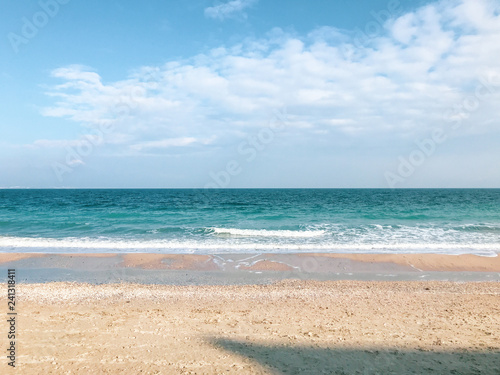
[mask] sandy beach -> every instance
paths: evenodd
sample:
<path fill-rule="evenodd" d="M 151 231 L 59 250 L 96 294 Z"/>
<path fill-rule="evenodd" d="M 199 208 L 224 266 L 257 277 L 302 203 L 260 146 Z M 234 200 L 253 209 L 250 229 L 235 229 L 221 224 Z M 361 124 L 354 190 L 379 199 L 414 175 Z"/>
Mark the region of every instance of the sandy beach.
<path fill-rule="evenodd" d="M 362 281 L 382 267 L 391 271 L 423 275 L 427 267 L 447 275 L 469 272 L 491 275 L 499 271 L 498 257 L 405 255 L 396 256 L 308 254 L 304 255 L 263 256 L 250 262 L 244 258 L 226 263 L 239 265 L 238 284 L 230 278 L 226 285 L 207 285 L 201 274 L 225 272 L 235 276 L 219 256 L 144 254 L 37 255 L 1 254 L 1 267 L 14 267 L 27 273 L 45 268 L 56 277 L 71 269 L 95 269 L 100 263 L 104 273 L 112 269 L 187 274 L 186 285 L 119 282 L 94 283 L 75 281 L 34 283 L 21 281 L 17 286 L 18 311 L 17 372 L 25 374 L 121 374 L 241 374 L 498 374 L 500 350 L 500 285 L 497 280 L 482 282 L 410 281 Z M 290 275 L 285 267 L 297 267 L 303 257 L 314 257 L 320 265 L 308 274 L 319 276 L 326 273 L 324 267 L 345 267 L 346 274 L 354 270 L 361 280 L 264 279 L 266 283 L 256 284 L 253 277 L 267 274 Z M 14 373 L 5 360 L 1 362 L 2 373 Z M 2 295 L 0 303 L 7 307 L 6 295 Z M 7 346 L 6 335 L 2 335 L 2 348 Z M 322 258 L 335 262 L 322 264 Z"/>
<path fill-rule="evenodd" d="M 500 284 L 496 283 L 394 282 L 340 282 L 284 281 L 273 285 L 223 286 L 171 286 L 120 284 L 95 285 L 63 283 L 27 284 L 18 286 L 19 310 L 18 372 L 25 374 L 89 373 L 206 374 L 238 373 L 247 374 L 421 374 L 425 373 L 497 374 L 499 369 Z"/>

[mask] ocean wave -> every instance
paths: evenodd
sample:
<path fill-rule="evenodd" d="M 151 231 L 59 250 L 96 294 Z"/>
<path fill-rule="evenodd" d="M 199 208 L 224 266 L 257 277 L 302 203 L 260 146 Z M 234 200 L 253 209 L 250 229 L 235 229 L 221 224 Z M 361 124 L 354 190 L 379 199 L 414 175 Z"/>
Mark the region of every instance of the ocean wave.
<path fill-rule="evenodd" d="M 452 229 L 459 231 L 470 232 L 487 232 L 496 233 L 500 234 L 500 225 L 491 224 L 485 223 L 480 223 L 478 224 L 465 224 L 458 226 L 453 227 Z"/>
<path fill-rule="evenodd" d="M 305 230 L 301 231 L 283 230 L 256 230 L 248 229 L 226 228 L 208 228 L 210 232 L 220 235 L 242 236 L 247 237 L 282 237 L 305 238 L 309 238 L 322 236 L 327 232 L 324 230 Z"/>
<path fill-rule="evenodd" d="M 103 238 L 44 238 L 10 237 L 0 237 L 0 251 L 33 252 L 57 253 L 70 250 L 76 252 L 143 252 L 150 251 L 176 253 L 243 253 L 267 252 L 272 253 L 295 252 L 299 253 L 314 252 L 337 253 L 425 253 L 448 254 L 473 254 L 485 256 L 496 256 L 500 251 L 500 243 L 458 243 L 454 244 L 448 243 L 408 243 L 404 242 L 396 243 L 334 243 L 328 242 L 314 243 L 245 243 L 202 240 L 134 240 Z"/>

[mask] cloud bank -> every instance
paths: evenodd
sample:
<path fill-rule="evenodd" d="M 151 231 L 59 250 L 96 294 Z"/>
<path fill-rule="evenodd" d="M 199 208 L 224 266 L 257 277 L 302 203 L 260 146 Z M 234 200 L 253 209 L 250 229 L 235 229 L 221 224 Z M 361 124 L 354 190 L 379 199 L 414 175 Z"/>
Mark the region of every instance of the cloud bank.
<path fill-rule="evenodd" d="M 350 33 L 329 27 L 319 28 L 302 37 L 274 29 L 263 39 L 248 39 L 237 45 L 223 46 L 185 60 L 171 61 L 161 66 L 143 66 L 120 81 L 108 82 L 91 68 L 76 65 L 58 68 L 51 75 L 60 82 L 49 89 L 47 94 L 54 98 L 54 104 L 42 110 L 44 116 L 65 118 L 80 123 L 88 130 L 107 124 L 114 127 L 112 133 L 103 143 L 128 154 L 172 152 L 192 152 L 231 147 L 248 134 L 263 126 L 272 111 L 287 107 L 288 121 L 283 136 L 290 144 L 307 142 L 314 149 L 315 145 L 346 136 L 359 144 L 376 136 L 389 142 L 426 136 L 436 127 L 452 126 L 459 118 L 465 125 L 451 135 L 458 137 L 499 131 L 500 67 L 500 19 L 498 2 L 485 0 L 446 1 L 428 5 L 398 17 L 392 17 L 381 23 L 377 33 L 360 30 Z M 232 1 L 210 8 L 209 17 L 221 19 L 244 9 L 250 2 Z M 36 144 L 41 147 L 58 146 L 44 139 Z M 472 104 L 478 89 L 482 91 L 481 99 Z"/>

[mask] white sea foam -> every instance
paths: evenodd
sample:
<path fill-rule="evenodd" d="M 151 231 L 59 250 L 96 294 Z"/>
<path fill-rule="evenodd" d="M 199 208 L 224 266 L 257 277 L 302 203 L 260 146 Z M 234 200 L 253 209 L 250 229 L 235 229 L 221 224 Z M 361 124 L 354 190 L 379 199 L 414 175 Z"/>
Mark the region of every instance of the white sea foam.
<path fill-rule="evenodd" d="M 68 251 L 83 252 L 144 252 L 148 251 L 178 253 L 244 253 L 267 252 L 273 253 L 296 252 L 365 253 L 426 253 L 449 254 L 472 254 L 495 257 L 500 251 L 500 243 L 462 243 L 458 244 L 448 243 L 379 243 L 375 244 L 365 243 L 336 243 L 324 241 L 317 243 L 299 243 L 288 242 L 279 243 L 231 242 L 205 239 L 201 240 L 127 240 L 79 238 L 66 238 L 62 239 L 46 238 L 0 237 L 0 252 L 64 252 Z"/>
<path fill-rule="evenodd" d="M 209 228 L 216 234 L 223 235 L 227 235 L 249 237 L 282 237 L 305 238 L 309 238 L 322 236 L 327 232 L 324 230 L 306 230 L 302 231 L 280 230 L 255 230 L 247 229 L 225 228 L 216 228 Z"/>

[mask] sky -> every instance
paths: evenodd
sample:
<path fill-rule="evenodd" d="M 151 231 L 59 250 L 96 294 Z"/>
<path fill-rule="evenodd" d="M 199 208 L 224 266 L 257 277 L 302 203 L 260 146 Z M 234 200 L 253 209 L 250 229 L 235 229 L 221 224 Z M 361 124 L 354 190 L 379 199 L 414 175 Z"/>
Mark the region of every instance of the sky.
<path fill-rule="evenodd" d="M 155 0 L 141 1 L 53 0 L 27 1 L 0 0 L 0 187 L 54 188 L 59 187 L 90 188 L 437 188 L 500 188 L 500 0 L 340 0 L 336 1 L 262 0 Z"/>

